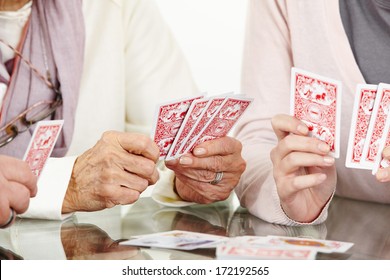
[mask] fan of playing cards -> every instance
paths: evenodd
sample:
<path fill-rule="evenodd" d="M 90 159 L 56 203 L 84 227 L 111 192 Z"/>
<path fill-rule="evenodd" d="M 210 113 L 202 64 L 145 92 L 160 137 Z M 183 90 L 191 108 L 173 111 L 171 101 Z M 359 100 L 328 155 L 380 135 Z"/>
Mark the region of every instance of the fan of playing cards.
<path fill-rule="evenodd" d="M 211 98 L 207 98 L 200 96 L 179 100 L 159 105 L 157 109 L 155 126 L 152 137 L 160 150 L 160 159 L 171 160 L 191 151 L 196 146 L 204 142 L 226 136 L 231 130 L 234 125 L 243 114 L 251 103 L 253 99 L 231 94 L 220 96 L 216 96 Z"/>
<path fill-rule="evenodd" d="M 382 158 L 382 153 L 385 147 L 390 144 L 389 130 L 390 124 L 390 85 L 381 83 L 379 86 L 373 85 L 358 85 L 356 92 L 352 118 L 352 123 L 349 137 L 346 166 L 352 168 L 371 169 L 374 175 L 380 168 L 384 168 L 389 166 L 388 162 Z"/>
<path fill-rule="evenodd" d="M 390 144 L 389 130 L 390 124 L 390 85 L 381 83 L 379 86 L 366 84 L 357 85 L 348 145 L 346 160 L 346 166 L 352 168 L 370 169 L 374 175 L 378 169 L 390 166 L 390 163 L 382 158 L 382 152 L 384 148 Z M 338 159 L 340 152 L 340 127 L 341 105 L 341 82 L 296 68 L 292 68 L 291 83 L 291 114 L 304 122 L 308 125 L 311 135 L 326 142 L 330 147 L 331 155 Z"/>

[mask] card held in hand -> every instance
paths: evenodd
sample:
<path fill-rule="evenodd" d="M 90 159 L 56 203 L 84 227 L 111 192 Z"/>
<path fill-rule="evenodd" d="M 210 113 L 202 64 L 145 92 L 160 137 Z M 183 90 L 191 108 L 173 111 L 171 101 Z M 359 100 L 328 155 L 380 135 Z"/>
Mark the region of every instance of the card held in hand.
<path fill-rule="evenodd" d="M 55 120 L 51 121 L 44 121 L 38 122 L 35 129 L 29 144 L 23 160 L 28 163 L 32 171 L 35 175 L 39 177 L 54 147 L 59 135 L 63 125 L 64 120 Z"/>
<path fill-rule="evenodd" d="M 212 118 L 206 123 L 201 131 L 188 147 L 185 152 L 189 152 L 198 145 L 206 141 L 208 141 L 226 136 L 251 104 L 254 98 L 242 97 L 236 97 L 232 96 L 227 98 L 222 104 Z"/>
<path fill-rule="evenodd" d="M 195 97 L 187 98 L 162 104 L 158 106 L 156 115 L 155 128 L 153 129 L 152 138 L 159 148 L 160 150 L 160 159 L 164 158 L 166 157 L 178 131 L 181 125 L 192 102 L 197 99 L 204 97 L 202 96 Z"/>
<path fill-rule="evenodd" d="M 309 127 L 310 135 L 327 143 L 330 148 L 330 155 L 336 158 L 340 156 L 340 127 L 342 92 L 342 87 L 341 82 L 336 80 L 305 71 L 297 68 L 292 68 L 291 75 L 291 86 L 290 113 L 298 119 L 304 122 Z"/>
<path fill-rule="evenodd" d="M 379 148 L 381 141 L 385 141 L 386 135 L 384 133 L 386 121 L 390 111 L 390 84 L 380 83 L 378 87 L 377 94 L 375 101 L 373 110 L 368 129 L 367 134 L 366 140 L 364 145 L 362 157 L 362 163 L 367 166 L 371 169 L 374 168 L 375 160 L 378 154 L 382 153 Z"/>
<path fill-rule="evenodd" d="M 346 167 L 353 168 L 366 169 L 370 169 L 369 167 L 361 163 L 365 141 L 367 137 L 367 133 L 373 109 L 378 87 L 376 85 L 364 84 L 359 84 L 356 89 L 353 111 L 351 120 L 351 124 L 348 145 L 347 150 L 346 163 Z"/>

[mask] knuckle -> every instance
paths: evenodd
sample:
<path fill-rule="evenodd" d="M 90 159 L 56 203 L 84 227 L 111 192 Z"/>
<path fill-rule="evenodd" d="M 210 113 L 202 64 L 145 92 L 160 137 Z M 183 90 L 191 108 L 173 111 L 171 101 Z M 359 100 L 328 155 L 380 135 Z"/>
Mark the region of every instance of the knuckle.
<path fill-rule="evenodd" d="M 143 178 L 139 178 L 136 183 L 136 189 L 138 189 L 142 191 L 144 191 L 149 185 L 149 181 Z"/>
<path fill-rule="evenodd" d="M 159 175 L 157 173 L 157 176 L 153 177 L 154 176 L 151 177 L 150 182 L 150 184 L 149 184 L 148 180 L 147 182 L 146 180 L 147 184 L 148 185 L 153 185 L 156 184 L 159 179 Z"/>
<path fill-rule="evenodd" d="M 215 174 L 216 173 L 210 170 L 202 170 L 197 174 L 199 174 L 197 180 L 198 181 L 204 181 L 202 180 L 210 181 L 214 180 Z"/>
<path fill-rule="evenodd" d="M 107 131 L 103 132 L 101 139 L 101 140 L 106 141 L 110 140 L 110 139 L 114 138 L 117 133 L 114 131 Z"/>
<path fill-rule="evenodd" d="M 142 166 L 144 174 L 149 178 L 150 178 L 154 175 L 155 171 L 156 168 L 154 163 L 150 161 L 147 162 Z"/>
<path fill-rule="evenodd" d="M 236 148 L 239 153 L 241 153 L 243 148 L 243 146 L 241 142 L 240 141 L 236 141 Z"/>
<path fill-rule="evenodd" d="M 103 168 L 101 172 L 100 173 L 100 180 L 104 183 L 108 184 L 112 183 L 113 180 L 116 176 L 115 172 L 112 169 L 108 168 Z"/>
<path fill-rule="evenodd" d="M 28 190 L 24 188 L 22 192 L 21 190 L 21 194 L 18 207 L 20 211 L 25 212 L 27 209 L 29 205 L 30 198 L 30 194 Z"/>
<path fill-rule="evenodd" d="M 214 155 L 213 160 L 210 166 L 209 165 L 209 169 L 215 172 L 219 172 L 223 166 L 223 157 L 221 156 L 215 156 Z"/>
<path fill-rule="evenodd" d="M 247 162 L 245 160 L 241 159 L 238 163 L 238 168 L 236 169 L 240 172 L 244 172 L 245 171 L 247 166 Z"/>
<path fill-rule="evenodd" d="M 290 154 L 286 156 L 284 160 L 286 166 L 295 166 L 296 162 L 295 157 L 294 157 Z"/>
<path fill-rule="evenodd" d="M 134 191 L 135 190 L 130 190 L 126 196 L 123 196 L 123 198 L 118 204 L 124 205 L 133 203 L 137 201 L 140 197 L 140 192 Z"/>
<path fill-rule="evenodd" d="M 148 149 L 152 144 L 152 140 L 148 137 L 145 135 L 139 134 L 137 140 L 139 148 L 139 149 L 144 150 Z"/>

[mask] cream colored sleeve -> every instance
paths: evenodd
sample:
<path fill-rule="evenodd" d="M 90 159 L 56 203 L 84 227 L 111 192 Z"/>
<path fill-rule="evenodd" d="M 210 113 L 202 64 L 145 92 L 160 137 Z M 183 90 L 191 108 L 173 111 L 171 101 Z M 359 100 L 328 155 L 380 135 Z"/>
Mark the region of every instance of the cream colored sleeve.
<path fill-rule="evenodd" d="M 62 220 L 70 216 L 70 214 L 65 215 L 61 214 L 63 202 L 76 158 L 74 155 L 73 157 L 53 158 L 49 158 L 38 180 L 38 191 L 36 197 L 31 199 L 28 210 L 20 216 L 24 218 L 49 219 L 50 220 Z"/>

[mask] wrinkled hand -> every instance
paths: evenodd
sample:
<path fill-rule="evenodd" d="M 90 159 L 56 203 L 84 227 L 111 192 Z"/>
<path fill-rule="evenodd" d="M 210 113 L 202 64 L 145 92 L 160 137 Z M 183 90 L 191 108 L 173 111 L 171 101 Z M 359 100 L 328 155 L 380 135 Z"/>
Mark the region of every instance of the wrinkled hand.
<path fill-rule="evenodd" d="M 308 129 L 305 124 L 292 116 L 284 115 L 277 115 L 272 120 L 272 125 L 275 133 L 278 139 L 278 144 L 271 152 L 271 158 L 273 165 L 274 177 L 276 184 L 282 207 L 288 217 L 299 222 L 310 222 L 317 218 L 323 208 L 331 196 L 335 188 L 337 178 L 334 158 L 327 155 L 330 149 L 326 143 L 315 138 L 308 137 Z"/>
<path fill-rule="evenodd" d="M 141 193 L 150 185 L 155 184 L 159 177 L 156 165 L 159 155 L 159 150 L 156 144 L 148 137 L 140 134 L 119 132 L 106 132 L 93 148 L 87 151 L 78 158 L 75 163 L 62 208 L 62 213 L 67 213 L 77 211 L 94 211 L 112 207 L 119 204 L 129 204 L 137 201 Z"/>
<path fill-rule="evenodd" d="M 230 137 L 221 138 L 205 142 L 197 146 L 191 154 L 184 155 L 177 159 L 166 162 L 166 166 L 174 171 L 176 176 L 175 183 L 176 191 L 183 200 L 204 204 L 223 200 L 227 199 L 232 191 L 239 181 L 242 174 L 246 168 L 246 164 L 244 160 L 241 156 L 242 144 L 237 140 Z M 223 172 L 223 178 L 218 184 L 214 185 L 210 184 L 215 178 L 217 172 Z"/>
<path fill-rule="evenodd" d="M 121 240 L 115 241 L 104 231 L 95 225 L 91 224 L 75 224 L 73 225 L 65 223 L 61 228 L 61 239 L 66 256 L 68 260 L 102 260 L 106 259 L 110 260 L 121 259 L 130 259 L 136 257 L 140 252 L 139 248 L 118 244 Z"/>
<path fill-rule="evenodd" d="M 376 172 L 376 177 L 379 182 L 381 182 L 385 183 L 386 182 L 390 182 L 390 166 L 387 167 L 382 169 L 379 169 L 377 173 Z M 389 146 L 385 148 L 382 153 L 383 161 L 385 161 L 387 165 L 390 163 L 390 146 Z"/>
<path fill-rule="evenodd" d="M 35 196 L 37 192 L 37 177 L 34 175 L 26 162 L 11 157 L 0 155 L 0 226 L 4 225 L 9 220 L 11 213 L 11 207 L 18 214 L 24 213 L 28 209 L 30 198 Z"/>

